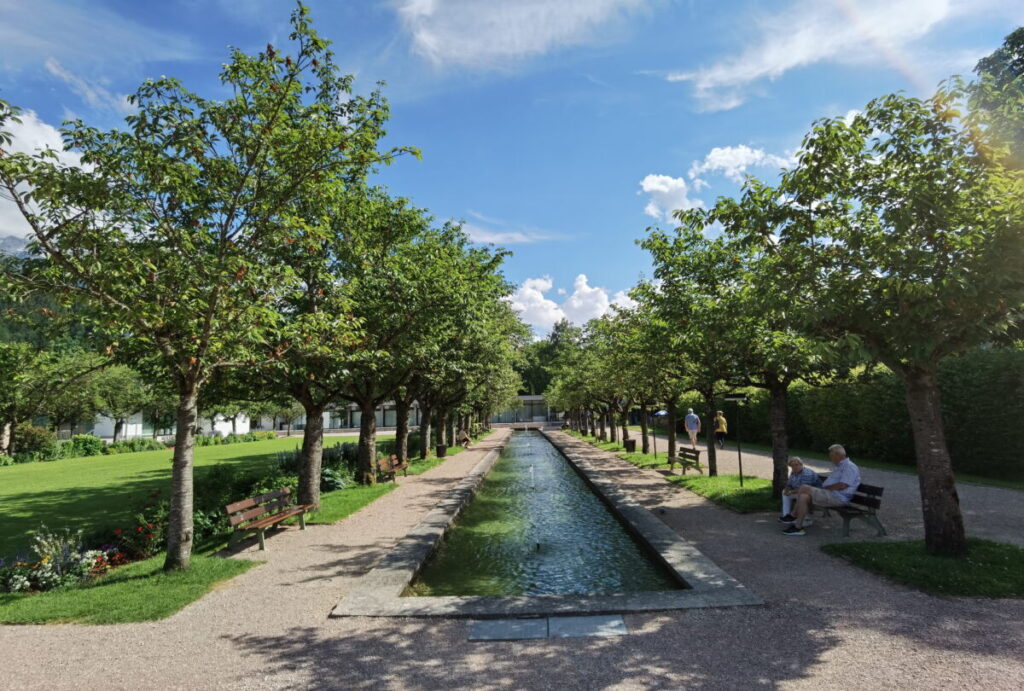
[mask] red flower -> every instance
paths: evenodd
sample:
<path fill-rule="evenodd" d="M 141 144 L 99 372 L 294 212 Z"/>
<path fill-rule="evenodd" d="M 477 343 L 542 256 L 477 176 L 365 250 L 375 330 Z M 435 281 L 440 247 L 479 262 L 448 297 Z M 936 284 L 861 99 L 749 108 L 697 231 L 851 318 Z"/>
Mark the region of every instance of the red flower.
<path fill-rule="evenodd" d="M 148 524 L 147 525 L 148 529 L 152 530 L 154 528 L 154 524 L 150 523 Z"/>
<path fill-rule="evenodd" d="M 147 534 L 146 537 L 149 541 L 150 540 L 154 539 L 154 535 L 150 533 L 151 534 Z"/>
<path fill-rule="evenodd" d="M 137 526 L 137 532 L 141 533 L 143 529 L 142 526 Z"/>
<path fill-rule="evenodd" d="M 117 529 L 115 529 L 114 532 L 115 536 L 120 536 L 123 532 L 123 530 L 119 528 Z"/>

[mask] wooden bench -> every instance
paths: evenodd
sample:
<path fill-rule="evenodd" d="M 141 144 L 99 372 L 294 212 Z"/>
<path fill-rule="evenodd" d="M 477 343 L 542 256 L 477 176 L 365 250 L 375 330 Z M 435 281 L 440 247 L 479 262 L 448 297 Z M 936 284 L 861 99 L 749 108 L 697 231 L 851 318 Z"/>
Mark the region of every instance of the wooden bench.
<path fill-rule="evenodd" d="M 265 532 L 267 528 L 277 525 L 289 518 L 298 516 L 301 530 L 306 528 L 304 514 L 313 506 L 293 504 L 290 488 L 285 487 L 268 493 L 229 504 L 225 508 L 230 524 L 235 530 L 228 544 L 233 544 L 243 534 L 250 531 L 257 531 L 260 550 L 265 550 Z"/>
<path fill-rule="evenodd" d="M 856 518 L 864 521 L 875 528 L 879 537 L 888 535 L 877 515 L 877 511 L 880 507 L 884 488 L 862 483 L 858 487 L 852 499 L 845 507 L 828 507 L 823 509 L 823 515 L 828 516 L 830 511 L 835 511 L 843 518 L 843 526 L 842 537 L 850 537 L 850 522 Z M 823 482 L 829 475 L 819 474 Z"/>
<path fill-rule="evenodd" d="M 688 468 L 693 468 L 702 474 L 703 472 L 700 462 L 700 450 L 689 448 L 679 447 L 677 450 L 678 456 L 669 456 L 668 460 L 670 467 L 670 472 L 674 471 L 674 465 L 680 464 L 684 475 Z"/>
<path fill-rule="evenodd" d="M 401 462 L 396 455 L 392 455 L 387 458 L 383 458 L 379 460 L 379 473 L 389 478 L 392 482 L 396 482 L 396 476 L 398 471 L 402 472 L 403 476 L 407 476 L 407 470 L 409 466 L 408 460 Z"/>

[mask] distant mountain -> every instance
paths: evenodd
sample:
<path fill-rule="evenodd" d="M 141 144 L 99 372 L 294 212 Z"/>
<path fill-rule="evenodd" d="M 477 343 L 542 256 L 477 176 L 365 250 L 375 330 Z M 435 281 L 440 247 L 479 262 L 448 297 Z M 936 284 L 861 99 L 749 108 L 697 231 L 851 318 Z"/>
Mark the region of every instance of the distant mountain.
<path fill-rule="evenodd" d="M 0 253 L 4 253 L 17 256 L 24 254 L 27 244 L 25 239 L 15 236 L 0 236 Z"/>

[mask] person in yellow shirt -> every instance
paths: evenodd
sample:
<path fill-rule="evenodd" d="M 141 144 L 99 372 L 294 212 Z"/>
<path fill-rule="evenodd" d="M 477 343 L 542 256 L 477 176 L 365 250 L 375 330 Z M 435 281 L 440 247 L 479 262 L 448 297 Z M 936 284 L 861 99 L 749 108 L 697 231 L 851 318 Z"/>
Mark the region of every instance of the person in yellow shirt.
<path fill-rule="evenodd" d="M 714 428 L 716 440 L 719 447 L 724 449 L 724 443 L 727 432 L 727 422 L 722 410 L 716 411 L 716 416 L 714 419 Z"/>

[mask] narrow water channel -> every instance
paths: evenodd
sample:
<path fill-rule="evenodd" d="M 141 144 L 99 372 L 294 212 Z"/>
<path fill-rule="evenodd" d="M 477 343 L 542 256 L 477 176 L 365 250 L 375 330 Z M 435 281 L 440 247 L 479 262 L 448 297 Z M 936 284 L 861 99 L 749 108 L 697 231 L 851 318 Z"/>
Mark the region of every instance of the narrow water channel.
<path fill-rule="evenodd" d="M 604 595 L 627 592 L 676 589 L 680 587 L 664 566 L 654 561 L 555 448 L 538 432 L 515 432 L 457 524 L 411 586 L 408 594 L 424 596 L 579 594 Z"/>

